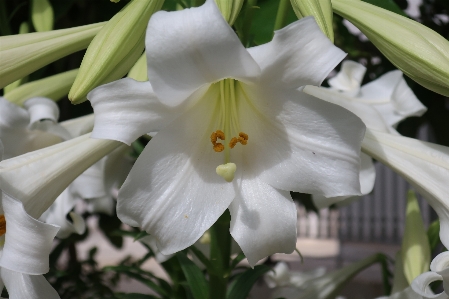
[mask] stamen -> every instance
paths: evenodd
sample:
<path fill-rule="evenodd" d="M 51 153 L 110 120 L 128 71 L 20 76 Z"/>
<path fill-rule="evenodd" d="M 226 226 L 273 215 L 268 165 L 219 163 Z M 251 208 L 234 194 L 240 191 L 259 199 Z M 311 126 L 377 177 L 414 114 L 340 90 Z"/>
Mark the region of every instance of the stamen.
<path fill-rule="evenodd" d="M 213 145 L 213 148 L 215 152 L 222 152 L 224 149 L 224 145 L 216 141 L 219 139 L 224 140 L 225 140 L 225 135 L 221 130 L 217 130 L 211 134 L 210 138 Z"/>
<path fill-rule="evenodd" d="M 6 221 L 4 215 L 0 215 L 0 236 L 3 236 L 6 232 Z"/>
<path fill-rule="evenodd" d="M 240 131 L 238 139 L 237 137 L 233 137 L 231 140 L 229 144 L 229 146 L 231 149 L 234 148 L 237 143 L 241 143 L 242 145 L 246 145 L 248 141 L 248 135 L 245 133 L 241 132 Z"/>

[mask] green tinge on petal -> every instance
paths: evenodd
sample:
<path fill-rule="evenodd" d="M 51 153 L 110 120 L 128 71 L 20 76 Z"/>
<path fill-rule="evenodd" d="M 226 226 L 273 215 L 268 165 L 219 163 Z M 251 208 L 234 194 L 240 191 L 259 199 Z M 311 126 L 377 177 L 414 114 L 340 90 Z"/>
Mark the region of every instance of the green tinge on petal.
<path fill-rule="evenodd" d="M 401 251 L 403 267 L 404 267 L 404 274 L 409 284 L 418 276 L 428 270 L 430 265 L 431 255 L 429 243 L 427 235 L 421 215 L 418 201 L 414 192 L 410 190 L 407 196 L 406 221 Z"/>
<path fill-rule="evenodd" d="M 89 46 L 81 64 L 79 73 L 69 93 L 69 99 L 75 104 L 83 102 L 87 94 L 93 89 L 99 85 L 119 79 L 126 74 L 138 59 L 143 52 L 146 26 L 152 14 L 160 9 L 165 0 L 133 0 L 114 16 L 104 27 L 93 40 Z"/>
<path fill-rule="evenodd" d="M 0 88 L 1 88 L 21 78 L 50 63 L 70 54 L 86 48 L 94 37 L 105 23 L 94 24 L 66 29 L 50 31 L 7 36 L 0 37 L 0 57 L 3 57 L 0 61 Z"/>
<path fill-rule="evenodd" d="M 54 12 L 52 6 L 48 0 L 32 0 L 31 13 L 31 17 L 33 25 L 37 32 L 49 31 L 53 29 L 54 21 Z"/>
<path fill-rule="evenodd" d="M 334 43 L 333 20 L 333 14 L 331 0 L 290 0 L 295 13 L 299 20 L 307 16 L 313 16 L 323 33 Z"/>
<path fill-rule="evenodd" d="M 404 268 L 403 264 L 401 251 L 398 251 L 395 257 L 395 264 L 393 278 L 393 283 L 391 293 L 392 294 L 403 291 L 405 289 L 409 286 L 409 284 L 405 276 L 404 272 Z"/>
<path fill-rule="evenodd" d="M 127 76 L 137 81 L 148 81 L 148 77 L 147 64 L 146 54 L 144 52 L 134 65 L 129 72 Z"/>
<path fill-rule="evenodd" d="M 49 77 L 34 81 L 24 84 L 5 94 L 5 98 L 6 98 L 11 102 L 16 104 L 22 106 L 25 101 L 33 97 L 39 96 L 49 98 L 55 101 L 57 101 L 68 94 L 69 90 L 75 79 L 78 69 L 73 70 L 54 75 Z"/>
<path fill-rule="evenodd" d="M 362 1 L 356 0 L 332 0 L 333 10 L 335 12 L 348 20 L 364 33 L 368 38 L 397 68 L 401 70 L 408 76 L 419 84 L 437 93 L 447 96 L 449 96 L 449 41 L 431 29 L 417 22 L 389 11 Z"/>
<path fill-rule="evenodd" d="M 224 18 L 228 23 L 231 27 L 233 25 L 239 14 L 242 7 L 244 1 L 242 0 L 215 0 L 216 3 Z"/>

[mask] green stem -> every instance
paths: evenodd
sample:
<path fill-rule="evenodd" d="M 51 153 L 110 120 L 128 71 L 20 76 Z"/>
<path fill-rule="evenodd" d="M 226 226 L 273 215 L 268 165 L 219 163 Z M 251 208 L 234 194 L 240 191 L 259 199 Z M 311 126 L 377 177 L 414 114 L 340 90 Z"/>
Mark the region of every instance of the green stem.
<path fill-rule="evenodd" d="M 210 231 L 211 238 L 210 259 L 214 267 L 213 273 L 209 273 L 209 284 L 210 288 L 209 297 L 211 299 L 226 299 L 228 277 L 230 264 L 231 242 L 231 236 L 229 232 L 230 220 L 230 215 L 227 209 L 223 214 L 211 228 Z"/>
<path fill-rule="evenodd" d="M 287 21 L 287 17 L 290 6 L 290 0 L 280 0 L 280 1 L 276 17 L 275 21 L 274 30 L 277 30 L 282 28 L 286 25 Z"/>
<path fill-rule="evenodd" d="M 244 19 L 242 27 L 241 40 L 242 44 L 246 47 L 249 47 L 249 39 L 253 16 L 254 12 L 254 8 L 257 4 L 257 0 L 248 0 L 246 6 Z"/>

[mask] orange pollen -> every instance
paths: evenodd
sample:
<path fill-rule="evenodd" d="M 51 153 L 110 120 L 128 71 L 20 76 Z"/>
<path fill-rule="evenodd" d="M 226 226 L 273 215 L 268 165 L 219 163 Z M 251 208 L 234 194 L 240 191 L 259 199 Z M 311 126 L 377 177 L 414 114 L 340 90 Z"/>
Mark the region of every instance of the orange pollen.
<path fill-rule="evenodd" d="M 234 148 L 237 143 L 241 143 L 242 145 L 246 145 L 248 141 L 248 135 L 245 133 L 241 132 L 240 131 L 238 139 L 237 137 L 233 137 L 231 140 L 229 144 L 229 146 L 231 149 Z"/>
<path fill-rule="evenodd" d="M 0 215 L 0 236 L 3 236 L 6 232 L 6 221 L 4 215 Z"/>
<path fill-rule="evenodd" d="M 213 148 L 215 152 L 222 152 L 224 149 L 224 145 L 216 141 L 219 139 L 221 140 L 225 140 L 225 135 L 221 130 L 217 130 L 211 134 L 210 138 L 213 145 Z"/>

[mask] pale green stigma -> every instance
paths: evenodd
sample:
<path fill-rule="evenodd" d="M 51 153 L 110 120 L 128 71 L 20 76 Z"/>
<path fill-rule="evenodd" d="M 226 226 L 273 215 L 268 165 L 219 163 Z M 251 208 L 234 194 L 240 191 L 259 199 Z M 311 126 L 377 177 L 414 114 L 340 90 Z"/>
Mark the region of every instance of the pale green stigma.
<path fill-rule="evenodd" d="M 223 178 L 228 182 L 232 182 L 233 181 L 236 170 L 236 164 L 234 163 L 228 163 L 224 164 L 217 166 L 216 171 L 217 174 Z"/>

